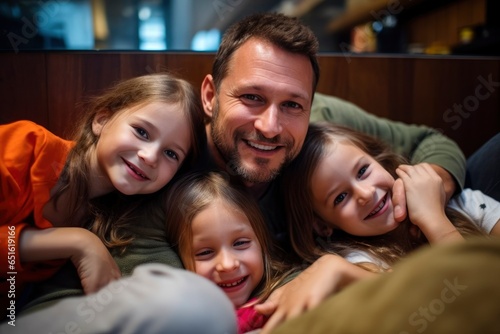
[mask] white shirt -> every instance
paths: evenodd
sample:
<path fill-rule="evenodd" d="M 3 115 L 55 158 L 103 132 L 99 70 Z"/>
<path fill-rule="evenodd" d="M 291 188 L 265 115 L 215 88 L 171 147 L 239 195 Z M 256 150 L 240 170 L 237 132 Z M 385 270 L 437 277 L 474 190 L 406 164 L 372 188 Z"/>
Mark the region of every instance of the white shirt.
<path fill-rule="evenodd" d="M 460 212 L 469 218 L 482 230 L 489 234 L 500 218 L 500 202 L 499 202 L 477 190 L 468 189 L 464 189 L 461 193 L 451 198 L 449 202 L 448 206 Z M 368 262 L 384 268 L 389 268 L 389 266 L 382 261 L 374 257 L 365 251 L 355 250 L 350 253 L 345 257 L 349 262 L 354 263 Z"/>

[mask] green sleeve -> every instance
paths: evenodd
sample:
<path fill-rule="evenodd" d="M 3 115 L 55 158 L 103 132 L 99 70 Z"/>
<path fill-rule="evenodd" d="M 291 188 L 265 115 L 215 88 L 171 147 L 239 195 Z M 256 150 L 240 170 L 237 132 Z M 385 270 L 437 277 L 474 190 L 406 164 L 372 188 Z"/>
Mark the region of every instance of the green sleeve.
<path fill-rule="evenodd" d="M 49 279 L 39 283 L 34 287 L 30 297 L 30 301 L 26 304 L 22 310 L 23 314 L 44 308 L 54 303 L 63 298 L 83 295 L 84 293 L 76 269 L 69 260 L 56 274 Z M 182 268 L 182 262 L 176 253 L 166 241 L 150 239 L 135 239 L 123 254 L 114 254 L 114 258 L 121 272 L 123 277 L 131 275 L 133 270 L 139 265 L 149 263 L 159 263 L 178 268 Z"/>
<path fill-rule="evenodd" d="M 178 268 L 183 268 L 182 263 L 179 257 L 172 247 L 165 241 L 162 241 L 151 239 L 136 239 L 127 249 L 126 253 L 119 255 L 115 255 L 114 258 L 121 271 L 123 276 L 131 275 L 133 270 L 139 265 L 149 263 L 159 263 Z"/>
<path fill-rule="evenodd" d="M 412 164 L 423 162 L 435 164 L 444 168 L 454 177 L 459 188 L 462 189 L 465 181 L 465 157 L 456 143 L 436 130 L 426 126 L 421 125 L 407 124 L 386 119 L 370 114 L 353 104 L 333 96 L 316 93 L 314 99 L 311 111 L 310 122 L 331 121 L 377 137 L 388 143 L 398 153 L 410 159 Z"/>

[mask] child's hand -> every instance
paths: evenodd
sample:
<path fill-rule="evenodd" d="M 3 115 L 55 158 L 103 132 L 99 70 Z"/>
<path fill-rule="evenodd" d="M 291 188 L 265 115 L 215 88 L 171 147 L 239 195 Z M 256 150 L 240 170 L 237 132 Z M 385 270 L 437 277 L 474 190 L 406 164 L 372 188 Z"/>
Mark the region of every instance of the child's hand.
<path fill-rule="evenodd" d="M 430 165 L 426 163 L 422 163 L 414 166 L 406 165 L 402 165 L 397 168 L 396 172 L 403 182 L 405 191 L 409 217 L 412 223 L 419 227 L 427 238 L 431 243 L 445 240 L 446 239 L 463 239 L 445 214 L 446 195 L 442 179 Z"/>
<path fill-rule="evenodd" d="M 91 232 L 84 229 L 80 229 L 81 235 L 78 240 L 82 241 L 76 245 L 76 249 L 71 259 L 78 272 L 85 293 L 88 294 L 97 291 L 112 281 L 121 277 L 121 273 L 116 263 L 108 250 L 97 236 Z"/>
<path fill-rule="evenodd" d="M 407 212 L 406 197 L 405 192 L 404 185 L 401 179 L 396 179 L 393 186 L 392 193 L 392 200 L 394 207 L 394 218 L 397 222 L 401 222 L 405 220 L 407 216 Z"/>
<path fill-rule="evenodd" d="M 86 229 L 74 227 L 61 227 L 42 229 L 26 228 L 21 232 L 20 239 L 20 254 L 21 262 L 35 262 L 62 259 L 71 259 L 77 270 L 83 286 L 85 293 L 95 292 L 113 280 L 119 278 L 121 274 L 118 267 L 105 246 L 96 235 Z"/>
<path fill-rule="evenodd" d="M 348 284 L 361 278 L 370 277 L 376 275 L 348 262 L 339 256 L 335 255 L 324 255 L 290 282 L 276 290 L 266 302 L 260 305 L 255 306 L 256 310 L 266 315 L 272 314 L 263 329 L 262 334 L 268 333 L 282 322 L 297 316 L 308 310 L 312 309 L 333 293 L 338 291 Z"/>
<path fill-rule="evenodd" d="M 433 223 L 437 218 L 441 219 L 445 215 L 444 211 L 446 198 L 441 178 L 427 163 L 423 163 L 414 166 L 406 165 L 402 165 L 397 168 L 396 172 L 403 182 L 406 195 L 406 199 L 410 220 L 421 228 L 421 225 Z"/>

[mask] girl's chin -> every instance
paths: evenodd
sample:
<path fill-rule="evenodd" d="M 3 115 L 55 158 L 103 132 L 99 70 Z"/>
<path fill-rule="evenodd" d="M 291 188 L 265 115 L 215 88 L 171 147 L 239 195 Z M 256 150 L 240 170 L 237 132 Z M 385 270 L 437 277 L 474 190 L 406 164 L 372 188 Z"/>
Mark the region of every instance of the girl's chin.
<path fill-rule="evenodd" d="M 385 227 L 385 231 L 383 234 L 389 233 L 397 229 L 401 224 L 401 222 L 397 222 L 393 217 L 391 217 L 390 222 L 389 221 Z"/>
<path fill-rule="evenodd" d="M 401 222 L 396 222 L 398 221 L 393 220 L 391 224 L 389 225 L 386 233 L 388 233 L 392 232 L 398 228 L 401 224 Z"/>
<path fill-rule="evenodd" d="M 238 299 L 231 299 L 231 301 L 235 307 L 237 309 L 241 308 L 241 307 L 246 305 L 248 301 L 249 300 L 243 300 L 240 298 L 236 298 Z"/>

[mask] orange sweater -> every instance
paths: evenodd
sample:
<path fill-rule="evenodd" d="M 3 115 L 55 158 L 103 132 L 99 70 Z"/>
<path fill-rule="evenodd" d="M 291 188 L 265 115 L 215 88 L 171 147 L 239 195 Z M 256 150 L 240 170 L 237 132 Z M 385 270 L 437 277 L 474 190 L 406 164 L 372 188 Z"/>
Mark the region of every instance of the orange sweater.
<path fill-rule="evenodd" d="M 3 300 L 8 292 L 12 292 L 13 287 L 11 283 L 15 280 L 15 295 L 19 297 L 23 283 L 44 279 L 51 275 L 56 268 L 48 264 L 21 263 L 19 256 L 19 240 L 22 230 L 27 226 L 33 226 L 44 229 L 53 225 L 42 216 L 43 205 L 50 199 L 50 191 L 56 183 L 64 165 L 68 154 L 74 143 L 63 139 L 56 136 L 44 128 L 30 121 L 19 121 L 10 124 L 0 125 L 0 291 Z M 10 279 L 5 283 L 5 278 Z"/>

